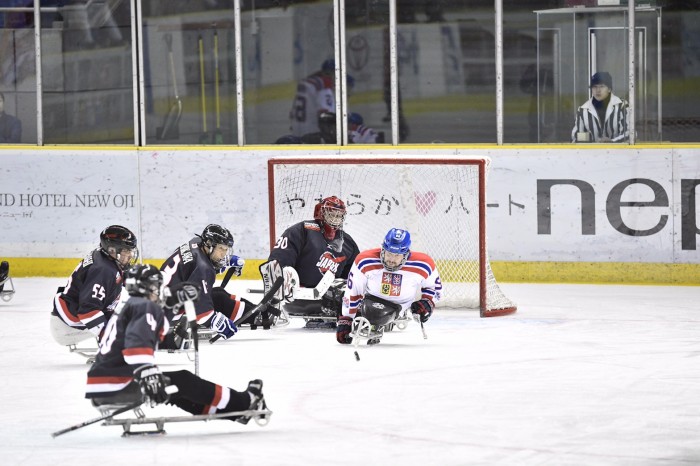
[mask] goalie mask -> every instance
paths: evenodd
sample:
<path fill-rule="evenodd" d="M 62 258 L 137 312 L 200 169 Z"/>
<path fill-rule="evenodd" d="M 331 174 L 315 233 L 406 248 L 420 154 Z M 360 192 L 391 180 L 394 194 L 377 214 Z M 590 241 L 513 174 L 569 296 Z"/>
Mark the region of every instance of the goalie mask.
<path fill-rule="evenodd" d="M 373 326 L 381 326 L 386 325 L 394 321 L 401 311 L 402 309 L 401 305 L 367 293 L 363 298 L 361 316 L 367 319 Z"/>
<path fill-rule="evenodd" d="M 319 224 L 322 230 L 323 235 L 327 241 L 334 241 L 337 231 L 342 229 L 346 212 L 345 204 L 342 200 L 335 196 L 331 196 L 323 199 L 315 206 L 314 213 L 314 218 Z"/>
<path fill-rule="evenodd" d="M 392 272 L 400 269 L 406 262 L 410 255 L 410 250 L 411 242 L 410 233 L 406 230 L 392 228 L 385 237 L 382 246 L 380 256 L 382 264 L 386 270 Z"/>
<path fill-rule="evenodd" d="M 113 225 L 104 229 L 100 235 L 100 247 L 103 252 L 114 260 L 122 270 L 123 270 L 135 264 L 138 258 L 137 240 L 134 234 L 128 229 L 119 225 Z"/>
<path fill-rule="evenodd" d="M 228 267 L 234 242 L 232 235 L 228 229 L 216 224 L 211 224 L 206 226 L 201 235 L 197 235 L 202 239 L 202 244 L 207 247 L 208 251 L 206 251 L 213 266 L 218 269 Z"/>
<path fill-rule="evenodd" d="M 141 296 L 156 302 L 159 301 L 163 284 L 163 277 L 160 271 L 155 266 L 148 264 L 137 264 L 128 269 L 125 274 L 125 286 L 127 291 L 130 296 Z"/>

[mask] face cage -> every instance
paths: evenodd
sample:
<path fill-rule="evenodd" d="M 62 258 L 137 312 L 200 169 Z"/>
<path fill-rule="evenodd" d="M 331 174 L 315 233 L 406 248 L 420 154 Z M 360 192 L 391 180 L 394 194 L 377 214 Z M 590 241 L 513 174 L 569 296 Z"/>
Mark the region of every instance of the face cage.
<path fill-rule="evenodd" d="M 342 209 L 337 208 L 333 207 L 322 207 L 322 213 L 323 221 L 327 224 L 333 228 L 337 229 L 341 229 L 343 225 L 346 212 Z"/>
<path fill-rule="evenodd" d="M 387 271 L 392 272 L 396 271 L 402 268 L 405 264 L 410 254 L 410 251 L 405 252 L 401 261 L 398 266 L 390 266 L 386 263 L 385 258 L 385 254 L 387 251 L 382 247 L 380 254 L 381 263 Z M 399 254 L 397 253 L 391 253 L 394 254 Z"/>
<path fill-rule="evenodd" d="M 139 255 L 139 251 L 137 247 L 129 248 L 131 247 L 117 246 L 109 246 L 106 252 L 119 266 L 122 270 L 126 270 L 134 265 L 138 262 Z M 131 251 L 131 257 L 127 263 L 124 265 L 120 259 L 122 251 Z"/>

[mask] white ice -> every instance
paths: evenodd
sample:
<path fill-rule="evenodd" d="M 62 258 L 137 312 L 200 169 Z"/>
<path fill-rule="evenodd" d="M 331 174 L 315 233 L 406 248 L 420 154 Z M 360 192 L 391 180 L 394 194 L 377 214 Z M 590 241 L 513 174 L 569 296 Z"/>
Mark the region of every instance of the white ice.
<path fill-rule="evenodd" d="M 83 358 L 57 345 L 47 331 L 52 294 L 64 279 L 16 278 L 14 283 L 17 293 L 9 303 L 0 301 L 0 331 L 2 387 L 0 394 L 0 465 L 192 465 L 196 464 L 281 465 L 700 465 L 700 287 L 669 287 L 502 284 L 502 288 L 520 307 L 512 316 L 482 319 L 474 311 L 437 311 L 426 325 L 427 340 L 423 339 L 419 325 L 412 323 L 405 331 L 386 334 L 380 345 L 360 348 L 361 361 L 355 361 L 352 348 L 336 344 L 333 332 L 301 329 L 302 322 L 294 321 L 289 327 L 267 331 L 242 330 L 233 340 L 200 347 L 201 376 L 242 391 L 250 379 L 263 378 L 266 398 L 274 413 L 267 427 L 223 421 L 166 424 L 167 435 L 121 438 L 121 428 L 95 424 L 53 439 L 52 432 L 98 415 L 83 397 L 87 366 Z M 183 354 L 157 354 L 164 371 L 193 366 Z M 177 414 L 175 407 L 158 407 L 152 414 Z M 250 283 L 234 282 L 228 288 L 244 287 Z"/>

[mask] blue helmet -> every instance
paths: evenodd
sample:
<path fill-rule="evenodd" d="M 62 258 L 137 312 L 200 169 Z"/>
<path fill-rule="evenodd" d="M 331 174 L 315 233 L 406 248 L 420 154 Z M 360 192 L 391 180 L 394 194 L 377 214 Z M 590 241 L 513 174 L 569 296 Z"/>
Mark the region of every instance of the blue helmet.
<path fill-rule="evenodd" d="M 353 112 L 349 114 L 348 115 L 347 120 L 349 124 L 362 125 L 363 123 L 363 118 L 360 114 Z"/>
<path fill-rule="evenodd" d="M 276 140 L 274 144 L 286 144 L 284 145 L 293 144 L 302 144 L 303 142 L 301 138 L 297 136 L 291 135 L 286 135 L 280 137 Z"/>
<path fill-rule="evenodd" d="M 392 228 L 386 235 L 383 242 L 380 255 L 381 261 L 385 269 L 389 271 L 394 271 L 400 269 L 405 263 L 410 255 L 410 251 L 411 241 L 410 234 L 407 230 Z M 402 261 L 398 264 L 387 264 L 385 257 L 386 252 L 403 255 Z"/>
<path fill-rule="evenodd" d="M 331 58 L 326 60 L 322 63 L 321 70 L 328 73 L 336 71 L 335 70 L 335 60 Z"/>

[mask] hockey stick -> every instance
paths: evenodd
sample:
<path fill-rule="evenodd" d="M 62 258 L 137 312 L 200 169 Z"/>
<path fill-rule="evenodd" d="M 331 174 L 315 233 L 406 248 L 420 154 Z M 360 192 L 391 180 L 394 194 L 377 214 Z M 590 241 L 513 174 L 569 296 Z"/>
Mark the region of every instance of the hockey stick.
<path fill-rule="evenodd" d="M 168 49 L 168 58 L 174 94 L 175 101 L 166 115 L 162 127 L 157 128 L 157 139 L 167 139 L 179 137 L 178 125 L 182 114 L 182 102 L 179 96 L 176 80 L 176 77 L 172 45 L 172 36 L 169 32 L 164 38 Z"/>
<path fill-rule="evenodd" d="M 233 323 L 241 322 L 245 322 L 249 318 L 256 315 L 264 310 L 272 299 L 277 291 L 281 288 L 284 283 L 284 278 L 280 276 L 276 280 L 268 291 L 263 297 L 259 304 L 247 311 L 239 318 Z M 222 337 L 218 334 L 214 336 L 208 341 L 212 344 Z"/>
<path fill-rule="evenodd" d="M 205 76 L 204 65 L 204 60 L 203 39 L 200 34 L 198 38 L 199 59 L 200 77 L 201 99 L 202 123 L 203 132 L 200 136 L 199 141 L 200 144 L 205 144 L 210 141 L 207 130 L 206 100 Z"/>
<path fill-rule="evenodd" d="M 328 270 L 324 275 L 315 288 L 308 288 L 300 287 L 295 289 L 294 294 L 294 299 L 317 300 L 323 296 L 335 279 L 335 275 L 332 271 Z M 263 290 L 255 289 L 247 289 L 247 293 L 263 293 Z"/>
<path fill-rule="evenodd" d="M 189 300 L 184 303 L 185 315 L 189 323 L 194 346 L 194 351 L 195 375 L 199 376 L 199 355 L 198 340 L 199 338 L 197 329 L 198 327 L 195 309 L 193 301 Z"/>
<path fill-rule="evenodd" d="M 219 65 L 218 42 L 218 32 L 214 31 L 214 59 L 215 81 L 215 105 L 216 125 L 216 129 L 213 134 L 213 144 L 223 144 L 223 137 L 220 126 L 220 103 L 219 80 Z"/>
<path fill-rule="evenodd" d="M 69 427 L 55 432 L 51 434 L 53 438 L 98 422 L 108 420 L 115 416 L 137 408 L 142 405 L 142 401 L 138 401 L 131 404 L 118 409 L 111 413 L 105 414 L 101 416 Z"/>
<path fill-rule="evenodd" d="M 425 330 L 423 321 L 421 319 L 420 323 L 421 329 L 423 335 L 423 339 L 427 339 L 427 335 Z"/>
<path fill-rule="evenodd" d="M 229 270 L 228 268 L 220 286 L 221 288 L 225 288 L 228 283 L 232 277 L 234 273 L 235 272 L 234 267 L 230 267 Z"/>

